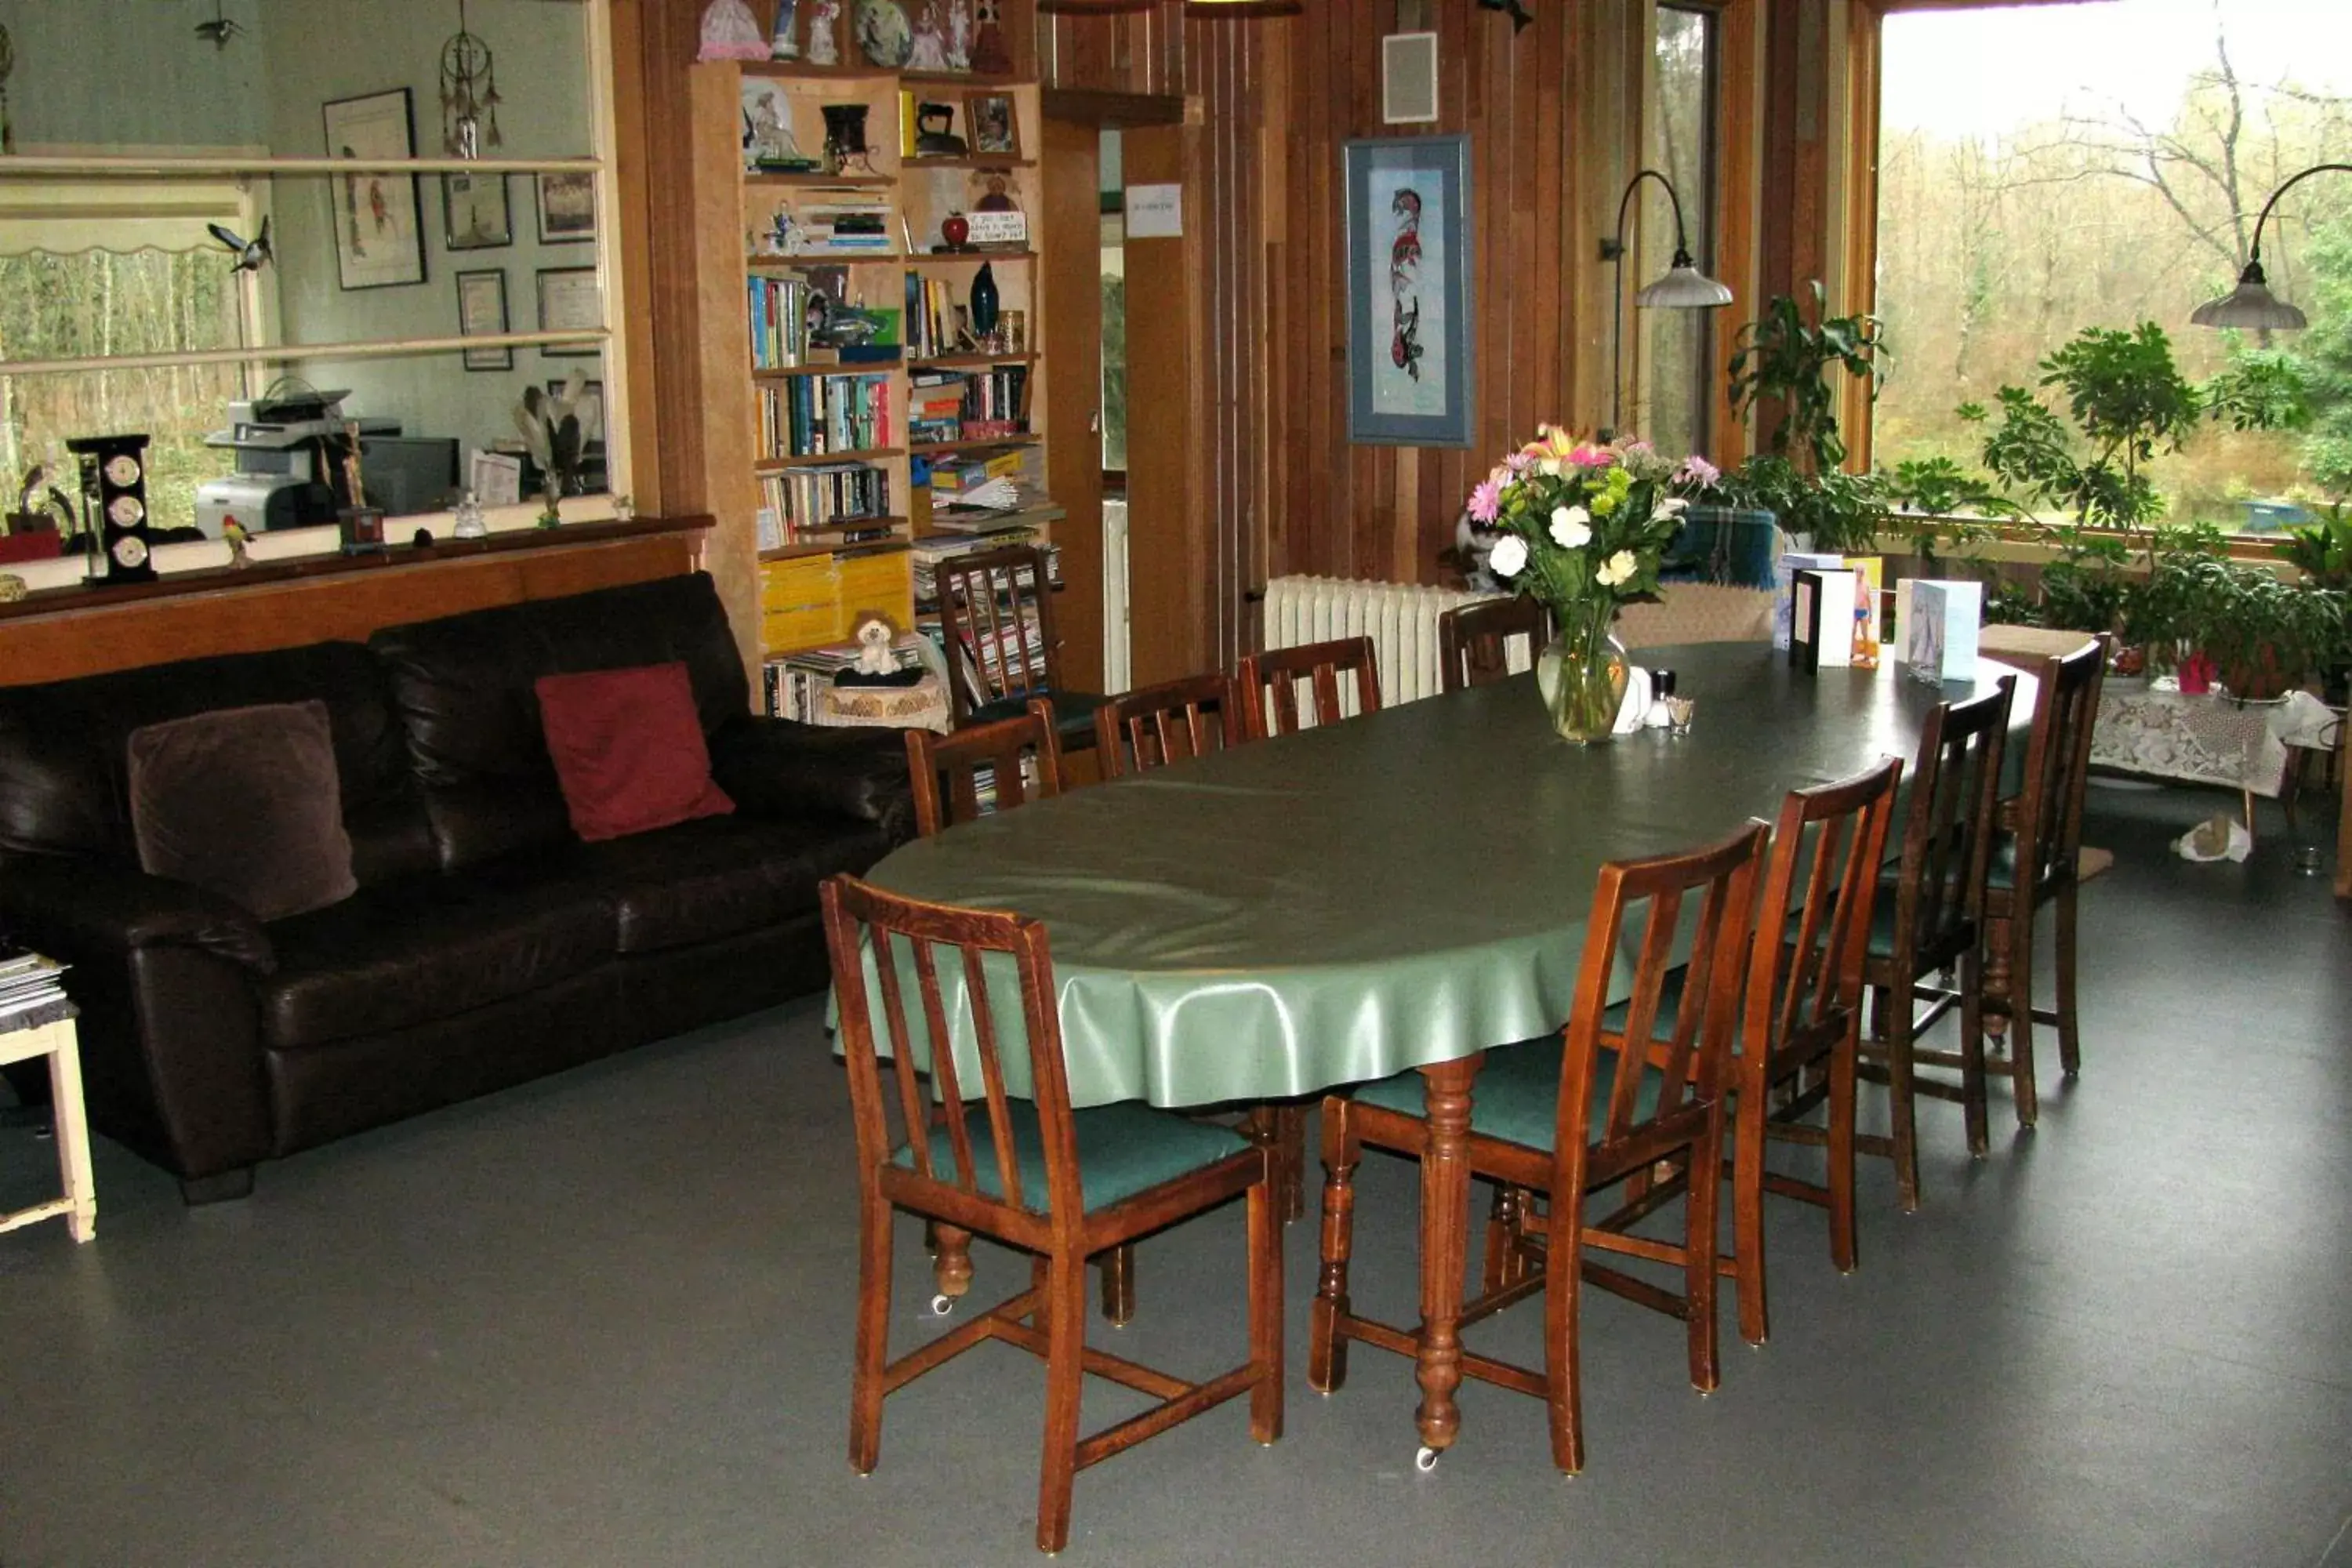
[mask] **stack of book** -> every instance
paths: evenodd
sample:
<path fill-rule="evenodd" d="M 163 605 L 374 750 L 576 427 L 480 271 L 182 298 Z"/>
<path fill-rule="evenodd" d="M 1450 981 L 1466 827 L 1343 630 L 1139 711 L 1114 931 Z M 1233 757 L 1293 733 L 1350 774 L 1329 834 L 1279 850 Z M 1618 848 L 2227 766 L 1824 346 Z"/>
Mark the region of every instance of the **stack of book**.
<path fill-rule="evenodd" d="M 764 384 L 758 389 L 761 452 L 768 458 L 875 450 L 891 445 L 890 386 L 887 375 L 870 374 L 808 376 Z"/>
<path fill-rule="evenodd" d="M 763 665 L 763 683 L 767 711 L 772 717 L 813 723 L 816 720 L 823 689 L 831 686 L 837 672 L 855 667 L 860 650 L 855 643 L 818 647 L 769 660 Z M 899 668 L 915 668 L 925 665 L 923 648 L 927 639 L 919 632 L 905 632 L 897 637 L 892 650 Z"/>
<path fill-rule="evenodd" d="M 937 605 L 937 570 L 939 566 L 965 554 L 1015 545 L 1034 543 L 1039 536 L 1034 528 L 1017 525 L 987 531 L 930 536 L 915 541 L 910 548 L 913 591 L 918 605 Z M 1047 544 L 1049 579 L 1060 581 L 1058 546 Z"/>
<path fill-rule="evenodd" d="M 909 440 L 918 443 L 954 442 L 962 439 L 965 377 L 933 371 L 910 375 Z"/>
<path fill-rule="evenodd" d="M 789 277 L 753 276 L 749 279 L 750 331 L 753 368 L 766 370 L 796 367 L 807 362 L 807 312 L 813 288 L 805 279 Z"/>
<path fill-rule="evenodd" d="M 916 359 L 933 358 L 968 350 L 969 342 L 959 329 L 958 310 L 947 281 L 909 270 L 905 276 L 905 342 L 908 356 Z"/>
<path fill-rule="evenodd" d="M 856 461 L 810 467 L 761 476 L 762 497 L 762 550 L 821 540 L 829 543 L 855 543 L 892 536 L 889 479 L 887 469 Z M 766 523 L 772 513 L 774 534 L 771 539 Z"/>
<path fill-rule="evenodd" d="M 814 256 L 838 255 L 887 255 L 893 248 L 887 229 L 888 207 L 887 197 L 879 192 L 828 191 L 822 193 L 823 199 L 802 203 L 797 208 L 791 243 L 795 254 Z"/>
<path fill-rule="evenodd" d="M 0 949 L 0 1032 L 52 1022 L 69 1014 L 70 1006 L 59 979 L 66 966 L 35 953 Z"/>

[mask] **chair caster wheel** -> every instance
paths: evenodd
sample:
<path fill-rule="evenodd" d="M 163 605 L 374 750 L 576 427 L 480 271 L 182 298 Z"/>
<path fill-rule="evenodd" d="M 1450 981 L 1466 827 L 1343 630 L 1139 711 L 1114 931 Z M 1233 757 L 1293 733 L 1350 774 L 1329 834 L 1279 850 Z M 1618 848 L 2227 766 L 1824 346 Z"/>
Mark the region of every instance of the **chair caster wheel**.
<path fill-rule="evenodd" d="M 1442 1451 L 1425 1445 L 1417 1449 L 1414 1461 L 1415 1468 L 1424 1474 L 1433 1472 L 1436 1467 Z"/>
<path fill-rule="evenodd" d="M 929 1306 L 933 1316 L 942 1318 L 951 1315 L 955 1305 L 955 1299 L 945 1294 L 934 1294 Z"/>

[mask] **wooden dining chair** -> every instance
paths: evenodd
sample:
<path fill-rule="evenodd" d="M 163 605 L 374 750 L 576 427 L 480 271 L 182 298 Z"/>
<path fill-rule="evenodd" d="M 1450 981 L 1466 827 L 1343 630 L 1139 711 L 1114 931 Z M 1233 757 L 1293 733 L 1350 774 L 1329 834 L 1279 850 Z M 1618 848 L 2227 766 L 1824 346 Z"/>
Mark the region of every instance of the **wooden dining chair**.
<path fill-rule="evenodd" d="M 944 737 L 921 728 L 905 731 L 917 830 L 921 837 L 933 837 L 950 825 L 1019 805 L 1029 798 L 1058 795 L 1064 789 L 1057 722 L 1050 701 L 1033 698 L 1016 716 L 965 726 Z"/>
<path fill-rule="evenodd" d="M 1881 889 L 1880 907 L 1872 925 L 1864 973 L 1872 998 L 1870 1030 L 1861 1047 L 1861 1074 L 1888 1088 L 1890 1134 L 1857 1136 L 1858 1151 L 1892 1159 L 1901 1208 L 1916 1211 L 1919 1202 L 1916 1098 L 1923 1095 L 1961 1103 L 1971 1152 L 1987 1149 L 1984 1037 L 1979 1016 L 1983 890 L 1993 838 L 2014 678 L 2003 678 L 1990 693 L 1930 711 L 1912 771 L 1899 858 Z M 1916 1039 L 1956 1007 L 1961 1012 L 1958 1050 L 1922 1050 Z M 1961 977 L 1957 989 L 1932 984 L 1933 977 L 1957 970 Z M 1958 1080 L 1916 1074 L 1920 1066 L 1958 1073 Z"/>
<path fill-rule="evenodd" d="M 1463 1306 L 1460 1321 L 1469 1325 L 1540 1290 L 1545 1298 L 1545 1367 L 1538 1371 L 1465 1351 L 1459 1361 L 1463 1374 L 1548 1400 L 1554 1463 L 1570 1474 L 1583 1466 L 1578 1328 L 1581 1286 L 1589 1283 L 1685 1321 L 1692 1385 L 1710 1391 L 1720 1378 L 1716 1325 L 1717 1180 L 1685 1184 L 1681 1235 L 1667 1241 L 1584 1223 L 1587 1196 L 1643 1179 L 1663 1160 L 1705 1173 L 1719 1166 L 1725 1101 L 1767 825 L 1755 821 L 1718 843 L 1689 852 L 1603 865 L 1594 895 L 1570 1020 L 1559 1036 L 1489 1050 L 1473 1086 L 1465 1154 L 1471 1173 L 1551 1198 L 1537 1268 Z M 1328 1394 L 1344 1383 L 1349 1341 L 1419 1355 L 1422 1333 L 1355 1314 L 1349 1289 L 1357 1166 L 1365 1144 L 1426 1160 L 1431 1141 L 1422 1074 L 1411 1070 L 1323 1100 L 1323 1266 L 1310 1335 L 1310 1384 Z M 1682 1273 L 1679 1292 L 1585 1257 L 1588 1249 L 1671 1266 Z M 1632 929 L 1640 931 L 1623 1027 L 1609 1027 L 1607 1001 Z M 1686 982 L 1669 994 L 1670 959 L 1686 901 L 1697 899 Z M 1425 1247 L 1433 1216 L 1422 1215 Z"/>
<path fill-rule="evenodd" d="M 1095 712 L 1097 754 L 1105 780 L 1121 777 L 1238 744 L 1244 740 L 1242 707 L 1234 676 L 1223 671 L 1171 680 L 1108 699 Z"/>
<path fill-rule="evenodd" d="M 940 563 L 936 581 L 945 641 L 956 677 L 950 681 L 957 725 L 1017 715 L 1030 698 L 1043 698 L 1054 703 L 1061 741 L 1066 749 L 1093 745 L 1093 711 L 1102 700 L 1098 695 L 1070 690 L 1062 684 L 1059 638 L 1055 629 L 1050 559 L 1039 546 L 1021 545 L 977 552 Z"/>
<path fill-rule="evenodd" d="M 2080 1072 L 2077 926 L 2081 834 L 2093 727 L 2096 719 L 2107 648 L 2105 637 L 2072 654 L 2047 659 L 2039 675 L 2034 717 L 2027 745 L 2022 784 L 2017 795 L 2001 803 L 2002 837 L 1993 848 L 1986 881 L 1980 1007 L 1996 1047 L 2006 1036 L 2006 1060 L 1989 1059 L 1989 1070 L 2010 1077 L 2019 1125 L 2032 1128 L 2039 1116 L 2032 1026 L 2038 1022 L 2056 1026 L 2063 1074 L 2071 1079 Z M 2047 906 L 2054 911 L 2055 1007 L 2039 1007 L 2032 1002 L 2032 972 L 2037 911 Z"/>
<path fill-rule="evenodd" d="M 1244 658 L 1236 677 L 1243 702 L 1245 734 L 1255 740 L 1294 733 L 1310 724 L 1320 726 L 1337 722 L 1346 716 L 1341 699 L 1340 676 L 1352 677 L 1358 713 L 1371 713 L 1381 707 L 1375 647 L 1368 636 L 1262 651 Z M 1308 685 L 1310 705 L 1303 713 L 1297 689 L 1302 680 Z"/>
<path fill-rule="evenodd" d="M 1525 638 L 1525 668 L 1532 668 L 1536 657 L 1554 635 L 1549 613 L 1539 602 L 1524 595 L 1511 597 L 1486 599 L 1443 612 L 1438 618 L 1441 689 L 1448 692 L 1499 681 L 1511 674 L 1512 642 Z"/>
<path fill-rule="evenodd" d="M 1076 1472 L 1246 1392 L 1252 1437 L 1268 1445 L 1281 1436 L 1284 1389 L 1281 1236 L 1266 1155 L 1231 1130 L 1129 1102 L 1074 1110 L 1069 1101 L 1048 940 L 1043 925 L 1021 916 L 901 899 L 847 876 L 835 876 L 820 891 L 854 1116 L 859 1186 L 859 1274 L 850 1429 L 850 1463 L 863 1475 L 878 1465 L 884 1397 L 990 1338 L 1033 1352 L 1046 1363 L 1046 1396 L 1035 1543 L 1049 1553 L 1066 1544 Z M 1089 1257 L 1246 1194 L 1248 1360 L 1221 1375 L 1192 1383 L 1085 1345 L 1084 1269 Z M 893 1360 L 888 1352 L 895 1210 L 992 1237 L 1034 1257 L 1030 1286 L 1003 1304 Z M 1083 1375 L 1091 1372 L 1157 1402 L 1091 1436 L 1079 1436 Z M 1025 1078 L 1029 1095 L 1017 1099 L 1011 1086 Z M 933 1103 L 962 1113 L 932 1118 Z M 1022 1039 L 1000 1037 L 1017 1019 Z"/>

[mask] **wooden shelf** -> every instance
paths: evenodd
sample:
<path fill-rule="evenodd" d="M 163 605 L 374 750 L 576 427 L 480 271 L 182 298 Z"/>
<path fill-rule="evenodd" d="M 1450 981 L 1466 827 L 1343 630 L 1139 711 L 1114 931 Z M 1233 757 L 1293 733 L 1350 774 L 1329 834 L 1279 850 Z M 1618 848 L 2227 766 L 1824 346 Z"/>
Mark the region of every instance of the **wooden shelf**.
<path fill-rule="evenodd" d="M 965 264 L 975 265 L 982 262 L 1032 261 L 1036 260 L 1036 253 L 1029 249 L 1009 250 L 983 249 L 975 247 L 961 251 L 931 251 L 913 253 L 900 258 L 908 264 L 919 265 Z"/>
<path fill-rule="evenodd" d="M 990 366 L 1034 363 L 1041 356 L 1034 353 L 961 353 L 928 358 L 905 360 L 904 363 L 908 372 L 965 368 L 985 368 Z"/>
<path fill-rule="evenodd" d="M 940 443 L 914 443 L 907 449 L 912 454 L 921 456 L 971 451 L 997 447 L 1026 447 L 1041 444 L 1044 438 L 1042 435 L 1034 432 L 1022 435 L 978 438 Z"/>
<path fill-rule="evenodd" d="M 772 79 L 819 80 L 858 80 L 894 81 L 902 74 L 887 68 L 866 64 L 817 65 L 797 60 L 746 60 L 739 63 L 743 74 Z"/>
<path fill-rule="evenodd" d="M 845 462 L 861 462 L 877 463 L 908 455 L 907 447 L 888 447 L 762 458 L 755 462 L 755 470 L 761 473 L 772 473 L 816 465 Z"/>
<path fill-rule="evenodd" d="M 768 380 L 872 374 L 886 374 L 898 369 L 906 363 L 901 359 L 824 363 L 789 367 L 755 368 L 751 374 L 755 380 Z"/>
<path fill-rule="evenodd" d="M 901 70 L 894 73 L 901 82 L 930 86 L 980 86 L 1006 89 L 1034 86 L 1036 79 L 1008 75 L 995 75 L 972 72 Z"/>
<path fill-rule="evenodd" d="M 929 169 L 974 171 L 1031 169 L 1036 167 L 1036 160 L 1014 156 L 974 155 L 919 155 L 901 156 L 901 171 Z"/>
<path fill-rule="evenodd" d="M 893 538 L 849 542 L 835 541 L 806 541 L 759 552 L 759 560 L 763 563 L 848 552 L 880 553 L 909 548 L 910 542 L 903 533 Z M 908 519 L 875 520 L 877 527 L 886 521 L 902 528 L 908 526 Z"/>
<path fill-rule="evenodd" d="M 894 177 L 884 174 L 843 174 L 747 172 L 743 176 L 746 185 L 762 188 L 827 188 L 855 190 L 891 189 L 898 183 Z"/>

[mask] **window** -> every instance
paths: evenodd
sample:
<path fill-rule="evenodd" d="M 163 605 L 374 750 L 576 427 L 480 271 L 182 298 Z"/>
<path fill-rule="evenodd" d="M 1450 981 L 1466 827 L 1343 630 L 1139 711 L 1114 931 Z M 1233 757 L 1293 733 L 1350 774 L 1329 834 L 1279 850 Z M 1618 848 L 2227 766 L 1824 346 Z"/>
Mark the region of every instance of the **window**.
<path fill-rule="evenodd" d="M 1703 271 L 1714 272 L 1715 117 L 1718 45 L 1717 14 L 1700 6 L 1659 5 L 1655 14 L 1655 41 L 1650 79 L 1646 164 L 1667 176 L 1680 197 L 1684 229 L 1693 257 Z M 1633 429 L 1667 453 L 1703 451 L 1707 447 L 1712 400 L 1715 311 L 1656 309 L 1640 312 L 1643 363 Z M 1641 198 L 1639 279 L 1662 276 L 1673 260 L 1676 234 L 1673 204 L 1654 182 L 1645 182 Z"/>
<path fill-rule="evenodd" d="M 2274 339 L 2191 326 L 2194 307 L 2228 290 L 2246 259 L 2256 216 L 2272 191 L 2300 168 L 2342 157 L 2352 125 L 2352 8 L 2247 0 L 2215 10 L 2200 0 L 2111 0 L 2013 10 L 1925 11 L 1887 16 L 1881 33 L 1876 302 L 1895 357 L 1874 417 L 1877 464 L 1946 457 L 1979 472 L 1984 429 L 1957 415 L 1963 402 L 1992 406 L 2004 384 L 2036 393 L 2063 417 L 2062 399 L 2040 387 L 2039 362 L 2088 327 L 2130 330 L 2150 321 L 2163 330 L 2182 375 L 2200 382 L 2275 349 L 2303 377 L 2315 418 L 2309 432 L 2236 431 L 2210 422 L 2147 471 L 2166 502 L 2165 520 L 2263 530 L 2352 489 L 2352 175 L 2323 175 L 2290 192 L 2263 232 L 2262 258 L 2273 289 L 2308 312 L 2311 329 Z"/>
<path fill-rule="evenodd" d="M 1127 468 L 1127 372 L 1125 333 L 1124 252 L 1124 212 L 1120 132 L 1115 127 L 1101 132 L 1100 174 L 1101 245 L 1100 252 L 1101 360 L 1100 412 L 1102 468 L 1107 479 L 1116 476 L 1122 480 Z"/>

